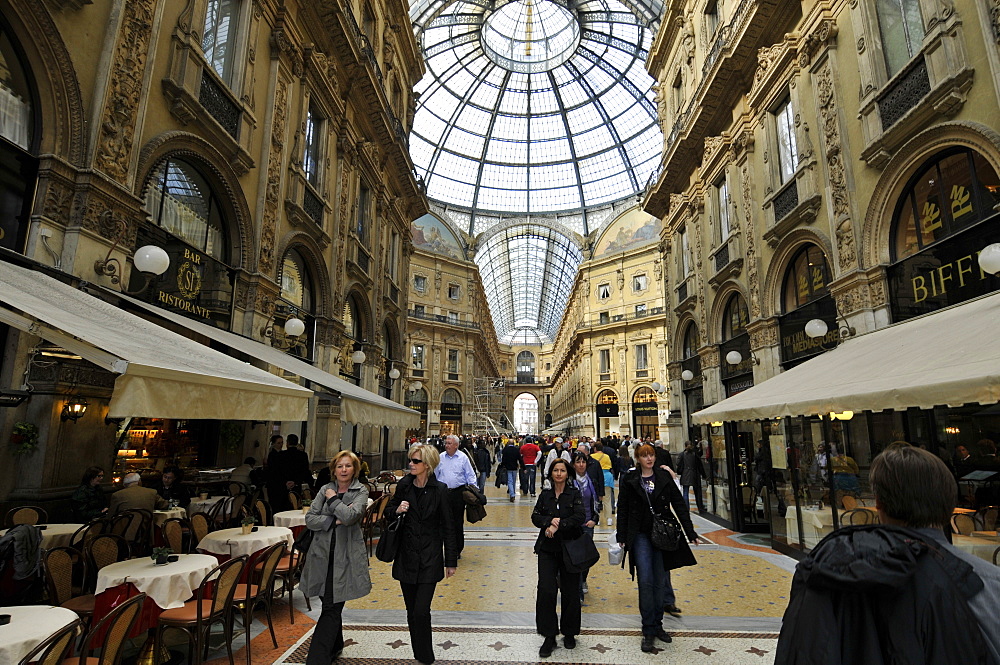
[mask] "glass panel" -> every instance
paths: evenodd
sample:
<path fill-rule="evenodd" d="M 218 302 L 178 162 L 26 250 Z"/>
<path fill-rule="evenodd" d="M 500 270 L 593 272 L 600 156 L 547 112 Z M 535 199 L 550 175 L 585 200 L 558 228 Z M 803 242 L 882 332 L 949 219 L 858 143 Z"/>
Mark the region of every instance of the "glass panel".
<path fill-rule="evenodd" d="M 237 37 L 236 33 L 240 4 L 239 0 L 208 0 L 205 28 L 203 42 L 203 50 L 206 58 L 210 65 L 226 84 L 232 85 L 232 76 Z"/>
<path fill-rule="evenodd" d="M 424 359 L 425 347 L 422 345 L 413 345 L 411 356 L 411 365 L 413 369 L 424 369 Z"/>
<path fill-rule="evenodd" d="M 780 182 L 785 183 L 794 175 L 798 161 L 794 122 L 794 113 L 790 99 L 781 105 L 775 115 L 778 143 L 779 170 Z"/>
<path fill-rule="evenodd" d="M 280 297 L 287 302 L 307 312 L 312 314 L 313 302 L 312 290 L 304 260 L 296 250 L 291 250 L 285 256 L 281 276 L 281 288 Z"/>
<path fill-rule="evenodd" d="M 26 74 L 6 33 L 0 33 L 0 135 L 25 150 L 29 149 L 31 142 L 32 118 L 31 95 Z"/>
<path fill-rule="evenodd" d="M 610 372 L 610 351 L 606 349 L 599 350 L 599 372 L 603 374 Z"/>
<path fill-rule="evenodd" d="M 155 223 L 170 233 L 219 260 L 225 262 L 224 224 L 218 204 L 208 183 L 194 167 L 184 161 L 166 159 L 154 170 L 146 187 L 145 208 Z"/>
<path fill-rule="evenodd" d="M 320 127 L 322 120 L 311 106 L 307 115 L 304 143 L 305 147 L 303 161 L 303 167 L 307 180 L 312 184 L 318 186 L 320 157 Z"/>
<path fill-rule="evenodd" d="M 829 270 L 823 252 L 814 245 L 807 245 L 796 254 L 791 263 L 785 277 L 784 298 L 784 312 L 789 312 L 811 301 L 828 293 Z"/>
<path fill-rule="evenodd" d="M 729 211 L 729 203 L 728 186 L 727 182 L 724 178 L 716 187 L 716 202 L 719 219 L 719 225 L 721 236 L 721 240 L 725 241 L 731 233 Z"/>
<path fill-rule="evenodd" d="M 919 0 L 877 0 L 876 9 L 888 77 L 900 71 L 919 49 L 924 33 L 922 20 L 919 8 Z"/>
<path fill-rule="evenodd" d="M 636 362 L 636 370 L 644 370 L 648 368 L 648 348 L 646 344 L 640 344 L 635 346 Z"/>
<path fill-rule="evenodd" d="M 722 340 L 726 341 L 740 335 L 745 333 L 749 318 L 748 312 L 744 298 L 739 294 L 734 294 L 727 303 L 723 318 Z"/>

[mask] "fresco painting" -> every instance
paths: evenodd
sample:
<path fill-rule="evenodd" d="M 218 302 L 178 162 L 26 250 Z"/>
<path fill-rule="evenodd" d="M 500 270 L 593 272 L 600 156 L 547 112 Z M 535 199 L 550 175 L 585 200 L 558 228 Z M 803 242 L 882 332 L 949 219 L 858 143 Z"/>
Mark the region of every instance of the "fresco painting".
<path fill-rule="evenodd" d="M 461 245 L 455 235 L 442 221 L 430 214 L 426 214 L 411 223 L 411 233 L 414 246 L 423 250 L 441 254 L 456 259 L 465 260 L 465 255 Z"/>

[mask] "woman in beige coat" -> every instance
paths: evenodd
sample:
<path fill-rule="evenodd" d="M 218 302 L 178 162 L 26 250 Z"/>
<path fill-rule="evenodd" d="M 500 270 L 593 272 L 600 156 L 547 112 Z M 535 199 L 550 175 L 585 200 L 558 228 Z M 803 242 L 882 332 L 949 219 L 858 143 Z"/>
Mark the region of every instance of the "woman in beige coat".
<path fill-rule="evenodd" d="M 322 600 L 322 612 L 315 628 L 306 663 L 310 665 L 328 665 L 341 654 L 344 644 L 342 628 L 342 613 L 345 602 L 365 596 L 371 589 L 367 555 L 360 524 L 367 505 L 368 488 L 357 480 L 361 465 L 357 456 L 349 451 L 340 451 L 330 462 L 332 481 L 320 489 L 306 516 L 306 527 L 315 532 L 304 565 L 300 587 L 307 597 L 320 596 Z"/>

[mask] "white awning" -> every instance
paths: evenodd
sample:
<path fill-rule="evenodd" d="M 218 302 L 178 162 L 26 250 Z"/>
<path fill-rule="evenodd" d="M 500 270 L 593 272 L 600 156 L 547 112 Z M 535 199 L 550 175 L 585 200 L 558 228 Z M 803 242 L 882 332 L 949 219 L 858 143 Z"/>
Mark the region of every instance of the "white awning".
<path fill-rule="evenodd" d="M 992 294 L 847 340 L 834 349 L 714 405 L 692 414 L 692 422 L 700 424 L 721 421 L 755 420 L 783 416 L 818 415 L 832 412 L 902 410 L 912 407 L 927 409 L 942 405 L 957 406 L 970 403 L 993 404 L 1000 400 L 1000 294 Z"/>
<path fill-rule="evenodd" d="M 419 426 L 420 414 L 414 410 L 355 385 L 271 346 L 188 318 L 127 296 L 122 296 L 135 305 L 149 312 L 240 352 L 306 379 L 341 395 L 341 416 L 343 421 L 359 425 L 373 425 L 394 428 L 414 428 Z"/>
<path fill-rule="evenodd" d="M 109 417 L 140 417 L 183 419 L 262 420 L 302 421 L 307 419 L 310 391 L 174 333 L 39 272 L 19 267 L 0 261 L 0 321 L 60 346 L 117 375 L 110 405 Z"/>

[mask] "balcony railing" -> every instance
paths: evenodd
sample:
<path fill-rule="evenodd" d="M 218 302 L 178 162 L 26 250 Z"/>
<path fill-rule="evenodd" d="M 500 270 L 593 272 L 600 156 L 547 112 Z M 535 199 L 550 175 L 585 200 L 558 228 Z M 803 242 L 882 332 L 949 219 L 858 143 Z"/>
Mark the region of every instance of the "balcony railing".
<path fill-rule="evenodd" d="M 600 316 L 589 321 L 580 322 L 577 327 L 578 329 L 589 328 L 597 326 L 609 325 L 644 319 L 657 315 L 661 315 L 666 311 L 663 306 L 650 308 L 643 312 L 635 312 L 627 314 L 616 314 L 608 316 Z"/>
<path fill-rule="evenodd" d="M 238 106 L 206 70 L 202 74 L 201 86 L 199 96 L 199 101 L 206 111 L 221 125 L 224 130 L 234 138 L 238 139 L 239 128 L 241 112 Z"/>
<path fill-rule="evenodd" d="M 479 323 L 462 321 L 457 319 L 451 318 L 445 315 L 439 315 L 427 313 L 419 313 L 413 310 L 408 310 L 408 316 L 411 318 L 458 326 L 464 328 L 481 329 Z"/>

